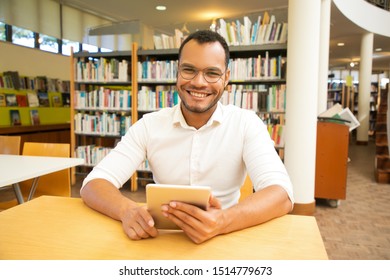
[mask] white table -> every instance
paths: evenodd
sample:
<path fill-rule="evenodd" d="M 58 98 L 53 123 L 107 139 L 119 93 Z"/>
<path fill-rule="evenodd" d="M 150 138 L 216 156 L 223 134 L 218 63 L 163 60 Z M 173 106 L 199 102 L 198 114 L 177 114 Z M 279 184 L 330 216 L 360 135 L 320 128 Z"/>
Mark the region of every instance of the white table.
<path fill-rule="evenodd" d="M 55 157 L 43 156 L 6 155 L 0 154 L 0 188 L 6 186 L 11 185 L 13 186 L 19 203 L 24 203 L 23 195 L 21 193 L 20 188 L 18 183 L 30 179 L 34 179 L 34 181 L 28 198 L 31 199 L 35 191 L 37 180 L 40 176 L 76 166 L 84 163 L 84 159 L 80 158 Z"/>

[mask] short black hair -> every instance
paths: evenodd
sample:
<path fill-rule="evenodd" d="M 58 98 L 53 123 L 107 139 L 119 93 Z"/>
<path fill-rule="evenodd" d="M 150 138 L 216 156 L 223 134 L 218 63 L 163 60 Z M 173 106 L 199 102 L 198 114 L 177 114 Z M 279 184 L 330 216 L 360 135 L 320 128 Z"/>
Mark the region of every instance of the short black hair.
<path fill-rule="evenodd" d="M 230 55 L 229 52 L 229 48 L 227 44 L 225 39 L 218 33 L 210 30 L 199 30 L 187 36 L 185 40 L 182 43 L 179 49 L 179 54 L 178 56 L 180 61 L 180 59 L 183 47 L 191 40 L 194 40 L 200 44 L 208 43 L 219 42 L 223 48 L 225 52 L 225 60 L 226 68 L 228 67 Z"/>

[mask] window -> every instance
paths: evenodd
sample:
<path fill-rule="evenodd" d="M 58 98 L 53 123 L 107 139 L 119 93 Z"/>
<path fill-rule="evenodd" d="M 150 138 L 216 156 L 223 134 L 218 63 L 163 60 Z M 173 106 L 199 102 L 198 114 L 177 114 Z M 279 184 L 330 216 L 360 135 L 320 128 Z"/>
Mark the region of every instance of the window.
<path fill-rule="evenodd" d="M 5 24 L 6 23 L 0 22 L 0 40 L 2 41 L 6 41 L 6 33 Z"/>
<path fill-rule="evenodd" d="M 70 56 L 71 52 L 71 47 L 73 47 L 73 52 L 75 53 L 80 51 L 80 46 L 79 42 L 70 41 L 65 39 L 63 39 L 62 52 L 63 56 L 64 55 Z"/>
<path fill-rule="evenodd" d="M 33 48 L 34 48 L 35 45 L 34 32 L 26 29 L 14 26 L 12 26 L 12 43 L 28 47 Z"/>
<path fill-rule="evenodd" d="M 58 43 L 57 38 L 41 34 L 39 36 L 39 47 L 41 50 L 56 53 L 58 53 Z"/>
<path fill-rule="evenodd" d="M 40 33 L 39 44 L 40 42 L 39 48 L 42 50 L 55 53 L 58 53 L 58 42 L 56 38 L 54 37 L 49 36 L 41 34 Z"/>

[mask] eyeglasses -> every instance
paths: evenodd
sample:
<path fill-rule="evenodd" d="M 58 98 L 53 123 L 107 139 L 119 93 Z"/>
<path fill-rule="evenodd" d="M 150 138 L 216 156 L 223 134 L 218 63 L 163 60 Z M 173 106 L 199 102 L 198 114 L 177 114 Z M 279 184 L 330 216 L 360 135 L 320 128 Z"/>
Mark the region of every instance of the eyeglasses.
<path fill-rule="evenodd" d="M 215 83 L 219 81 L 222 76 L 225 72 L 220 72 L 222 71 L 217 68 L 207 68 L 200 70 L 190 66 L 185 65 L 181 65 L 180 67 L 179 65 L 179 73 L 182 78 L 186 80 L 191 80 L 195 78 L 198 74 L 198 73 L 202 71 L 203 77 L 208 83 Z"/>

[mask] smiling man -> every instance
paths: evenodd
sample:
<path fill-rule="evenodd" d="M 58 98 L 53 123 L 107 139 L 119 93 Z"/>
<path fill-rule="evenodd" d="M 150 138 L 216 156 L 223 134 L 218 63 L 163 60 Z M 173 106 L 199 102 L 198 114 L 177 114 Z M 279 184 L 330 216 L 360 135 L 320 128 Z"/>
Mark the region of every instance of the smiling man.
<path fill-rule="evenodd" d="M 230 76 L 229 63 L 229 49 L 224 39 L 216 32 L 205 30 L 190 34 L 182 44 L 179 50 L 179 62 L 177 80 L 177 87 L 181 101 L 177 106 L 145 115 L 131 127 L 112 152 L 103 159 L 84 180 L 81 195 L 84 202 L 92 208 L 122 222 L 123 229 L 132 240 L 156 237 L 158 233 L 152 217 L 146 208 L 123 196 L 119 190 L 147 157 L 155 183 L 183 185 L 211 185 L 212 191 L 208 209 L 204 210 L 188 204 L 175 201 L 161 207 L 163 214 L 179 226 L 194 243 L 201 243 L 215 236 L 231 232 L 259 224 L 288 213 L 293 207 L 292 185 L 286 170 L 275 149 L 265 126 L 255 113 L 232 105 L 224 106 L 219 102 Z M 253 183 L 255 192 L 239 203 L 240 189 L 248 173 Z"/>

